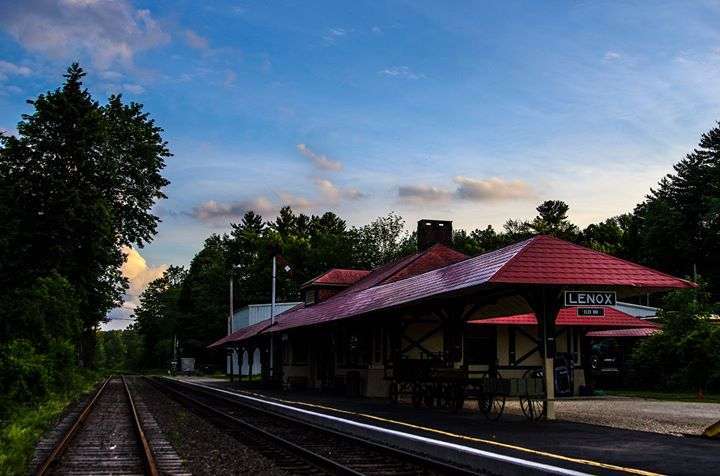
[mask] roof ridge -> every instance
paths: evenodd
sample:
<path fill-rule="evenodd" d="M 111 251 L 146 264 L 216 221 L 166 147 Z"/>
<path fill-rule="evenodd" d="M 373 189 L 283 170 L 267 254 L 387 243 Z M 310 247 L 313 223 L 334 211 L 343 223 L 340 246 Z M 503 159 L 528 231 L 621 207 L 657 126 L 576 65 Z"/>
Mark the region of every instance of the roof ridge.
<path fill-rule="evenodd" d="M 400 268 L 396 269 L 390 274 L 386 276 L 381 280 L 371 287 L 374 287 L 379 285 L 386 284 L 389 279 L 398 274 L 401 270 L 406 268 L 410 266 L 422 256 L 426 254 L 431 249 L 440 244 L 437 243 L 429 247 L 424 250 L 416 252 L 416 253 L 405 258 L 412 258 Z M 398 260 L 397 264 L 399 264 L 401 260 Z"/>
<path fill-rule="evenodd" d="M 497 278 L 500 277 L 507 267 L 520 256 L 526 252 L 529 248 L 529 245 L 536 241 L 541 237 L 547 235 L 536 235 L 525 240 L 515 243 L 506 246 L 492 251 L 497 251 L 512 246 L 518 246 L 522 245 L 521 249 L 517 252 L 498 269 L 494 274 L 488 281 L 493 281 Z"/>

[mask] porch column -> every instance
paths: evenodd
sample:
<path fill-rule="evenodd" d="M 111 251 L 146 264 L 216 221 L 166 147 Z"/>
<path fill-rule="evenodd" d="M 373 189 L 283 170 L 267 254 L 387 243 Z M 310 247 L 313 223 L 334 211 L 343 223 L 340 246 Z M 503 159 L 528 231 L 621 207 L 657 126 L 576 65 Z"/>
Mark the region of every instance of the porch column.
<path fill-rule="evenodd" d="M 555 392 L 554 359 L 556 350 L 555 343 L 555 322 L 561 306 L 561 288 L 549 288 L 543 287 L 537 290 L 532 290 L 526 294 L 526 300 L 535 313 L 542 341 L 540 350 L 543 358 L 543 368 L 545 383 L 545 416 L 547 420 L 555 420 Z"/>
<path fill-rule="evenodd" d="M 234 379 L 234 361 L 235 349 L 232 347 L 230 347 L 230 367 L 229 365 L 230 371 L 230 383 L 233 383 Z"/>

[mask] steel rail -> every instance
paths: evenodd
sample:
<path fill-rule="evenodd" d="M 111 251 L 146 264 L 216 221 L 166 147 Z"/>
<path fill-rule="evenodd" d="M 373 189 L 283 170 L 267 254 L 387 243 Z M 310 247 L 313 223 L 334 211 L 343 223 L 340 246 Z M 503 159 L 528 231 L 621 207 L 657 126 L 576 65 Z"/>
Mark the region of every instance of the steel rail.
<path fill-rule="evenodd" d="M 81 413 L 70 428 L 65 433 L 61 439 L 53 448 L 53 449 L 38 467 L 35 473 L 39 476 L 43 476 L 49 473 L 51 466 L 58 461 L 91 412 L 96 402 L 112 378 L 108 377 L 94 395 L 85 405 Z"/>
<path fill-rule="evenodd" d="M 362 476 L 362 474 L 348 467 L 310 450 L 243 420 L 226 413 L 218 409 L 200 401 L 166 384 L 158 384 L 163 388 L 171 392 L 181 399 L 201 408 L 206 411 L 262 436 L 294 453 L 298 454 L 315 466 L 327 471 L 328 470 L 336 474 L 350 475 L 355 476 Z M 154 384 L 158 385 L 156 380 L 150 380 Z"/>
<path fill-rule="evenodd" d="M 157 467 L 156 459 L 148 442 L 137 413 L 134 401 L 124 376 L 120 376 L 126 393 L 133 418 L 135 432 L 143 452 L 143 461 L 147 475 L 152 476 L 160 476 Z"/>
<path fill-rule="evenodd" d="M 327 467 L 337 474 L 348 474 L 359 475 L 363 474 L 343 464 L 311 451 L 287 440 L 277 435 L 272 434 L 254 425 L 191 397 L 187 393 L 197 393 L 229 403 L 262 414 L 268 415 L 342 439 L 352 441 L 358 445 L 370 448 L 420 466 L 426 469 L 434 469 L 446 474 L 469 475 L 477 475 L 477 471 L 458 466 L 377 442 L 364 439 L 333 429 L 325 427 L 281 413 L 251 405 L 234 398 L 216 393 L 206 389 L 190 387 L 174 380 L 174 386 L 163 379 L 162 383 L 156 379 L 151 379 L 152 382 L 197 405 L 210 412 L 239 425 L 268 436 L 291 449 L 295 449 L 320 463 L 329 465 Z M 184 393 L 175 387 L 179 387 L 188 392 Z"/>
<path fill-rule="evenodd" d="M 51 451 L 37 468 L 35 474 L 42 476 L 48 475 L 55 464 L 58 463 L 77 434 L 83 426 L 87 419 L 94 409 L 97 402 L 105 390 L 109 382 L 116 377 L 110 376 L 103 383 L 90 400 L 85 405 L 82 411 L 70 427 L 64 434 L 60 441 L 56 443 Z M 130 392 L 126 382 L 124 376 L 120 376 L 128 399 L 128 404 L 133 417 L 133 424 L 138 441 L 143 451 L 143 465 L 147 474 L 151 476 L 159 476 L 155 459 L 143 430 Z"/>

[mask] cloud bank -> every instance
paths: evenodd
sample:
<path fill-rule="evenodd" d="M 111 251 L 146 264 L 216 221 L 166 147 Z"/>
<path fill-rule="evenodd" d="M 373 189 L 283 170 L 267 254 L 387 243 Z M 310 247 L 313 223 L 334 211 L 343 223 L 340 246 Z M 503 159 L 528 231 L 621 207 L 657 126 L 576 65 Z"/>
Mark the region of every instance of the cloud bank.
<path fill-rule="evenodd" d="M 104 69 L 115 63 L 130 65 L 136 52 L 153 48 L 168 42 L 170 37 L 153 18 L 149 10 L 136 8 L 127 0 L 25 0 L 0 3 L 0 27 L 11 37 L 28 50 L 55 58 L 75 58 L 82 53 L 88 54 L 97 67 Z"/>
<path fill-rule="evenodd" d="M 525 182 L 521 180 L 506 180 L 496 177 L 485 179 L 476 179 L 463 176 L 455 176 L 454 181 L 457 186 L 454 191 L 447 189 L 422 184 L 402 185 L 398 187 L 398 197 L 403 201 L 408 203 L 425 204 L 443 202 L 451 200 L 460 200 L 476 202 L 484 202 L 534 198 L 535 194 L 532 188 Z"/>

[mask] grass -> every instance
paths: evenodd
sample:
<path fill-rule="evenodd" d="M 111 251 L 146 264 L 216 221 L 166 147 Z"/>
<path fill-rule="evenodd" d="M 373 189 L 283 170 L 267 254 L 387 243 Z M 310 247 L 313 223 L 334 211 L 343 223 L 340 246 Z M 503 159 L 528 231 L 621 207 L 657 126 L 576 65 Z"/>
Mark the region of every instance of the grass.
<path fill-rule="evenodd" d="M 79 381 L 76 388 L 63 394 L 54 394 L 38 405 L 33 407 L 20 406 L 11 411 L 9 420 L 0 422 L 0 475 L 20 475 L 28 474 L 28 466 L 33 455 L 36 444 L 48 429 L 55 425 L 67 406 L 78 399 L 82 395 L 92 390 L 100 377 L 89 375 Z"/>
<path fill-rule="evenodd" d="M 611 396 L 621 396 L 637 398 L 655 399 L 660 400 L 685 402 L 706 403 L 720 403 L 720 394 L 705 394 L 704 400 L 698 400 L 697 395 L 693 392 L 652 391 L 648 390 L 605 390 L 604 393 Z"/>

